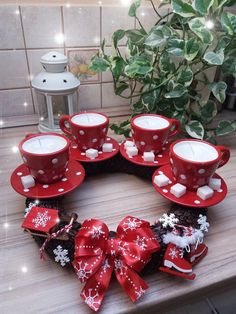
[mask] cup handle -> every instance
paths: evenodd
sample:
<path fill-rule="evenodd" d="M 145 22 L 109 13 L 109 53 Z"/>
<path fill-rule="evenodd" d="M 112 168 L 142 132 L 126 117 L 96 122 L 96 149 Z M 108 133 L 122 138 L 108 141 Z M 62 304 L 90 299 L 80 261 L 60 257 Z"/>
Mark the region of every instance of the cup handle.
<path fill-rule="evenodd" d="M 171 125 L 171 129 L 174 126 L 173 130 L 170 131 L 168 138 L 170 138 L 180 133 L 181 129 L 181 125 L 179 120 L 175 119 L 169 119 Z"/>
<path fill-rule="evenodd" d="M 70 116 L 68 115 L 63 116 L 60 120 L 59 123 L 59 125 L 60 127 L 63 132 L 71 137 L 72 137 L 72 133 L 70 129 L 71 128 L 69 128 L 64 124 L 67 122 L 69 123 Z"/>
<path fill-rule="evenodd" d="M 230 157 L 230 150 L 227 148 L 223 146 L 216 146 L 221 152 L 222 154 L 220 162 L 218 166 L 218 168 L 219 168 L 226 164 L 228 161 Z"/>

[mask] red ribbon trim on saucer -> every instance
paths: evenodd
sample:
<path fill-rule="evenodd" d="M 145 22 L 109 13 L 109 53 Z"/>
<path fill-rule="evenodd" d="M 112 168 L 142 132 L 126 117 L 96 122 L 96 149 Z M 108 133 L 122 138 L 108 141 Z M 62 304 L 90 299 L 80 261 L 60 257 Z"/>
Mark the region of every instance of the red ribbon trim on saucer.
<path fill-rule="evenodd" d="M 75 270 L 81 282 L 86 284 L 80 294 L 85 303 L 94 311 L 98 311 L 100 307 L 111 278 L 113 270 L 118 281 L 133 302 L 139 299 L 145 292 L 148 286 L 137 273 L 141 270 L 150 259 L 152 253 L 160 249 L 160 245 L 155 238 L 148 222 L 130 216 L 128 216 L 122 220 L 118 226 L 115 238 L 109 238 L 109 230 L 105 223 L 101 221 L 93 219 L 85 220 L 75 238 L 75 254 L 73 264 Z"/>

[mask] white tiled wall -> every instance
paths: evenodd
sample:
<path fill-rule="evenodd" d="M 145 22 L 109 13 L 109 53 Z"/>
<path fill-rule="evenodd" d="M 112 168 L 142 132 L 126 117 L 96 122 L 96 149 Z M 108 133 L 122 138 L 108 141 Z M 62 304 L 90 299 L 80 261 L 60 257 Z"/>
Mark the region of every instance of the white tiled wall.
<path fill-rule="evenodd" d="M 107 50 L 111 53 L 111 36 L 115 30 L 121 28 L 126 29 L 135 28 L 135 20 L 128 16 L 128 7 L 77 6 L 64 7 L 58 6 L 26 6 L 6 5 L 0 7 L 0 117 L 23 115 L 29 115 L 37 113 L 37 103 L 31 83 L 33 77 L 43 70 L 39 62 L 41 56 L 53 49 L 69 56 L 69 68 L 81 81 L 79 104 L 80 109 L 92 109 L 127 105 L 130 101 L 119 97 L 114 94 L 112 77 L 108 72 L 101 75 L 90 74 L 88 67 L 91 56 L 97 52 L 101 41 L 105 37 L 108 45 Z M 151 8 L 142 8 L 140 12 L 140 21 L 149 28 L 156 23 L 156 17 L 153 13 Z M 120 53 L 125 53 L 124 42 L 121 42 Z"/>

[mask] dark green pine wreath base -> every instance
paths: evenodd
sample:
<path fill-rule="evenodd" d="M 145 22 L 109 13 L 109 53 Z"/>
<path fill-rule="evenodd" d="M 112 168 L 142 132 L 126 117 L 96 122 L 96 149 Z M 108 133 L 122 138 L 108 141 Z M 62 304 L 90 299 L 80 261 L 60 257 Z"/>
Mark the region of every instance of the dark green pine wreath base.
<path fill-rule="evenodd" d="M 107 160 L 94 163 L 82 163 L 85 169 L 86 176 L 95 175 L 105 173 L 113 173 L 117 172 L 129 174 L 144 178 L 150 181 L 152 180 L 152 176 L 157 167 L 147 167 L 136 165 L 128 161 L 119 154 L 114 157 Z M 179 224 L 187 226 L 191 226 L 195 228 L 200 228 L 197 221 L 200 214 L 207 216 L 207 208 L 191 208 L 172 203 L 171 207 L 168 213 L 174 213 L 179 220 Z M 53 250 L 60 244 L 64 249 L 68 250 L 68 256 L 71 261 L 63 268 L 73 268 L 72 263 L 74 256 L 74 238 L 81 226 L 80 222 L 75 221 L 71 229 L 68 234 L 69 238 L 68 240 L 63 240 L 53 239 L 46 245 L 45 250 L 51 259 L 55 262 L 55 257 Z M 159 222 L 151 226 L 156 238 L 161 246 L 160 250 L 152 255 L 151 261 L 146 265 L 142 271 L 143 274 L 150 274 L 155 272 L 161 264 L 166 247 L 162 240 L 164 234 L 169 230 L 163 227 Z M 58 198 L 41 200 L 37 206 L 56 209 L 59 211 L 60 222 L 53 231 L 55 232 L 68 224 L 68 218 L 66 222 L 64 217 L 68 216 L 62 205 L 63 197 Z M 33 235 L 33 237 L 40 247 L 44 243 L 45 238 Z M 26 207 L 35 200 L 27 198 L 26 201 Z M 113 231 L 110 232 L 110 237 L 114 237 L 116 233 Z"/>

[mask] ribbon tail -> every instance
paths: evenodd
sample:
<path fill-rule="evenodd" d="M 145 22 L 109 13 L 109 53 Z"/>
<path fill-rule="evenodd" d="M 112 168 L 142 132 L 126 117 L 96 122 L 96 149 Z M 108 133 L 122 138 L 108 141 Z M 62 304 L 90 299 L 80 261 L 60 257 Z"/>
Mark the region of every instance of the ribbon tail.
<path fill-rule="evenodd" d="M 117 280 L 133 302 L 137 301 L 140 297 L 142 297 L 145 292 L 148 288 L 148 286 L 144 280 L 133 270 L 127 266 L 125 266 L 121 269 L 116 269 L 115 272 Z"/>
<path fill-rule="evenodd" d="M 99 270 L 91 277 L 87 280 L 86 284 L 83 289 L 80 295 L 81 297 L 84 301 L 92 310 L 97 311 L 98 311 L 104 298 L 105 294 L 106 291 L 109 285 L 111 277 L 113 270 L 113 266 L 110 264 L 108 259 L 105 259 L 103 264 Z"/>

